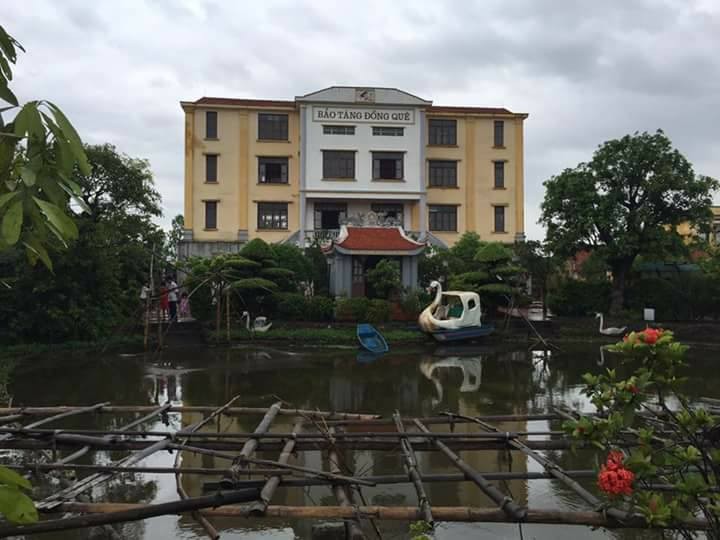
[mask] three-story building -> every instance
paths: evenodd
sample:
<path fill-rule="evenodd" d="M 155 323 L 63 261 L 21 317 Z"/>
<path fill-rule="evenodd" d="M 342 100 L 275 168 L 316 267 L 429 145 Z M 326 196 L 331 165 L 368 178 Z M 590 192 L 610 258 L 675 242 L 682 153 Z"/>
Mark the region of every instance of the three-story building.
<path fill-rule="evenodd" d="M 181 103 L 185 116 L 185 236 L 180 249 L 182 257 L 237 250 L 247 240 L 258 237 L 270 242 L 295 242 L 303 246 L 316 239 L 323 241 L 335 238 L 343 224 L 361 215 L 393 220 L 415 239 L 439 245 L 451 246 L 465 231 L 476 231 L 482 239 L 509 242 L 524 238 L 523 159 L 523 123 L 527 116 L 503 108 L 435 106 L 432 102 L 394 88 L 331 87 L 286 101 L 213 98 Z"/>

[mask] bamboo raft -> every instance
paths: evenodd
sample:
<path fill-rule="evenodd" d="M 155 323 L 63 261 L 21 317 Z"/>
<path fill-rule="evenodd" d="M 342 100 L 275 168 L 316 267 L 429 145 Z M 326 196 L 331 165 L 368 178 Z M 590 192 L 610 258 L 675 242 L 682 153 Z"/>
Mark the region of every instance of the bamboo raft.
<path fill-rule="evenodd" d="M 237 406 L 238 395 L 221 406 L 117 406 L 106 403 L 78 406 L 0 408 L 0 450 L 41 451 L 46 460 L 28 459 L 7 465 L 27 475 L 72 470 L 82 477 L 35 503 L 44 520 L 23 526 L 0 522 L 0 537 L 75 529 L 146 519 L 157 516 L 190 513 L 212 539 L 221 536 L 210 520 L 217 517 L 345 520 L 347 537 L 356 540 L 381 534 L 376 522 L 389 520 L 437 522 L 487 522 L 565 524 L 611 528 L 646 527 L 643 517 L 607 507 L 577 480 L 596 476 L 594 470 L 565 470 L 538 451 L 571 447 L 561 431 L 502 431 L 492 423 L 567 419 L 572 413 L 556 409 L 545 414 L 472 416 L 449 413 L 428 417 L 404 417 L 398 412 L 385 419 L 380 415 L 286 408 L 281 401 L 266 408 Z M 175 474 L 178 499 L 170 502 L 147 504 L 88 502 L 78 500 L 118 475 L 130 473 Z M 581 512 L 529 509 L 498 488 L 493 482 L 512 480 L 547 479 L 560 482 L 589 507 Z M 424 486 L 437 482 L 471 482 L 497 506 L 488 508 L 433 506 Z M 542 472 L 480 471 L 459 456 L 459 450 L 518 452 L 541 467 Z M 345 450 L 372 450 L 393 452 L 401 457 L 404 471 L 397 474 L 361 475 L 344 459 Z M 338 505 L 284 506 L 271 504 L 278 487 L 328 486 Z M 364 497 L 363 487 L 398 484 L 413 485 L 417 501 L 416 507 L 370 505 Z M 58 421 L 85 415 L 112 415 L 119 427 L 109 430 L 50 427 Z M 438 452 L 456 469 L 455 473 L 433 474 L 422 471 L 416 455 L 420 452 Z M 253 432 L 220 432 L 221 417 L 262 416 Z M 182 475 L 215 476 L 223 480 L 204 484 L 209 495 L 189 496 L 183 488 Z M 299 452 L 319 452 L 328 457 L 328 470 L 296 465 L 291 458 Z M 108 464 L 80 464 L 75 461 L 86 454 L 109 450 L 125 452 L 125 456 Z M 223 467 L 182 467 L 182 453 L 213 456 Z M 176 452 L 173 467 L 142 466 L 142 461 L 161 451 Z M 200 419 L 180 429 L 169 428 L 168 415 L 192 413 Z M 270 431 L 277 417 L 292 418 L 291 431 Z M 708 523 L 699 519 L 683 523 L 687 529 L 706 530 Z M 142 425 L 162 420 L 167 430 L 144 429 Z M 277 459 L 258 459 L 257 452 L 277 452 Z M 431 426 L 449 427 L 451 432 L 432 431 Z M 483 431 L 462 431 L 468 424 Z M 651 488 L 673 490 L 673 486 L 655 485 Z M 117 417 L 134 417 L 123 425 Z M 217 431 L 201 431 L 216 425 Z"/>

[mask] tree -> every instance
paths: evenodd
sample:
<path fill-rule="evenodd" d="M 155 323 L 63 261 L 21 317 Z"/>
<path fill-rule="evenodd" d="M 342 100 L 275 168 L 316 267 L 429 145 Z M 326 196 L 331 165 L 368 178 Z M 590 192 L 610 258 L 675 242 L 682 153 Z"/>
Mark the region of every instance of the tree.
<path fill-rule="evenodd" d="M 0 99 L 11 105 L 0 109 L 0 113 L 7 116 L 15 112 L 15 116 L 7 124 L 0 115 L 0 251 L 6 250 L 20 243 L 33 265 L 39 258 L 50 270 L 53 266 L 47 249 L 57 245 L 67 247 L 68 242 L 78 237 L 77 226 L 69 215 L 69 205 L 72 201 L 80 209 L 84 209 L 80 186 L 70 178 L 76 165 L 84 175 L 89 173 L 89 165 L 79 136 L 62 111 L 52 102 L 41 100 L 28 102 L 21 106 L 9 86 L 12 76 L 11 66 L 16 63 L 18 50 L 24 51 L 23 47 L 0 26 Z"/>
<path fill-rule="evenodd" d="M 449 283 L 450 289 L 472 291 L 479 293 L 484 304 L 492 308 L 507 303 L 507 299 L 519 292 L 518 286 L 523 269 L 513 263 L 514 254 L 510 248 L 499 242 L 481 242 L 471 262 L 466 265 L 469 270 L 451 277 Z"/>
<path fill-rule="evenodd" d="M 398 261 L 390 259 L 382 259 L 371 269 L 367 273 L 367 281 L 370 289 L 376 298 L 389 299 L 393 294 L 397 294 L 402 287 L 401 278 L 400 265 Z"/>
<path fill-rule="evenodd" d="M 174 260 L 177 260 L 178 256 L 178 247 L 180 242 L 183 238 L 184 222 L 184 216 L 179 214 L 174 217 L 171 223 L 171 228 L 167 235 L 167 240 L 165 248 L 166 253 Z"/>
<path fill-rule="evenodd" d="M 645 251 L 659 251 L 669 235 L 677 234 L 674 227 L 682 222 L 701 223 L 710 219 L 711 194 L 720 184 L 712 178 L 695 174 L 691 165 L 660 129 L 653 134 L 647 133 L 628 135 L 620 139 L 607 141 L 595 152 L 591 161 L 566 170 L 544 182 L 546 190 L 540 221 L 547 226 L 547 242 L 555 253 L 570 257 L 581 246 L 602 250 L 611 269 L 613 282 L 611 312 L 619 312 L 623 307 L 626 279 L 636 257 Z"/>
<path fill-rule="evenodd" d="M 140 321 L 139 291 L 143 283 L 147 283 L 152 248 L 164 244 L 164 234 L 152 221 L 160 212 L 160 197 L 147 162 L 120 154 L 112 145 L 86 146 L 91 169 L 87 176 L 76 170 L 72 180 L 80 189 L 80 198 L 89 210 L 75 219 L 79 237 L 53 256 L 54 271 L 50 272 L 43 266 L 34 266 L 27 261 L 19 247 L 6 250 L 0 260 L 0 275 L 12 276 L 12 287 L 0 289 L 0 327 L 4 328 L 8 340 L 56 342 L 70 339 L 91 340 L 105 337 L 120 325 Z"/>

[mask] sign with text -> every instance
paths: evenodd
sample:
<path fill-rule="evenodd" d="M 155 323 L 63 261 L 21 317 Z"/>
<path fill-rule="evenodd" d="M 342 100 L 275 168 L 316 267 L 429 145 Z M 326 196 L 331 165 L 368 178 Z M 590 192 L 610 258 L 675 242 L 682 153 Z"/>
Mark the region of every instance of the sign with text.
<path fill-rule="evenodd" d="M 315 106 L 313 109 L 313 121 L 327 123 L 365 123 L 388 124 L 414 124 L 414 109 L 396 109 L 364 107 L 331 107 Z"/>

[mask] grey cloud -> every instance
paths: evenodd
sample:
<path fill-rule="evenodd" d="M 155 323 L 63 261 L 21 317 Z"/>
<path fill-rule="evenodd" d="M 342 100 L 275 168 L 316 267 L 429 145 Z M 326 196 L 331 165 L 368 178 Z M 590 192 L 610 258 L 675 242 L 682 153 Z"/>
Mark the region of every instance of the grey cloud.
<path fill-rule="evenodd" d="M 502 106 L 531 114 L 526 125 L 526 228 L 531 238 L 543 237 L 536 223 L 543 194 L 542 180 L 589 157 L 600 142 L 638 130 L 664 129 L 701 173 L 720 176 L 717 126 L 720 122 L 720 13 L 715 2 L 635 0 L 582 1 L 496 0 L 449 2 L 368 0 L 362 4 L 318 0 L 302 3 L 285 0 L 267 0 L 261 3 L 179 0 L 110 2 L 29 0 L 3 4 L 3 25 L 29 49 L 18 64 L 15 87 L 22 99 L 48 98 L 63 107 L 89 143 L 112 142 L 127 154 L 150 159 L 165 206 L 164 224 L 182 210 L 183 152 L 183 120 L 178 101 L 208 95 L 286 99 L 333 84 L 396 86 L 441 104 Z"/>

